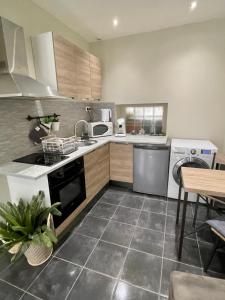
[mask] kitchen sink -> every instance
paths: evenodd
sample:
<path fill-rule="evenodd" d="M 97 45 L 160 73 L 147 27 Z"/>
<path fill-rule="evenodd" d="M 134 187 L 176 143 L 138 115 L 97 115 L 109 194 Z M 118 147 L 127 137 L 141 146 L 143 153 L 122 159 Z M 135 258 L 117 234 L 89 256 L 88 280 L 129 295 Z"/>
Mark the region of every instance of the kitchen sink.
<path fill-rule="evenodd" d="M 95 140 L 79 140 L 81 141 L 77 141 L 77 146 L 80 147 L 90 146 L 95 144 L 99 141 Z"/>

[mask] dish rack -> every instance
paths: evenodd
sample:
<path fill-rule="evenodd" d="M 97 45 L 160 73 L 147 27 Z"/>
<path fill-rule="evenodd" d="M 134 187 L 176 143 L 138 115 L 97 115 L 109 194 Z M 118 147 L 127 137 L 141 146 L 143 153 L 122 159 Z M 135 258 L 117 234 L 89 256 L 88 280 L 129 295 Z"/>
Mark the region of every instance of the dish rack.
<path fill-rule="evenodd" d="M 74 136 L 66 138 L 61 138 L 57 137 L 54 135 L 49 135 L 51 136 L 43 137 L 42 140 L 42 146 L 43 152 L 51 154 L 69 154 L 77 150 L 77 146 L 75 137 Z"/>

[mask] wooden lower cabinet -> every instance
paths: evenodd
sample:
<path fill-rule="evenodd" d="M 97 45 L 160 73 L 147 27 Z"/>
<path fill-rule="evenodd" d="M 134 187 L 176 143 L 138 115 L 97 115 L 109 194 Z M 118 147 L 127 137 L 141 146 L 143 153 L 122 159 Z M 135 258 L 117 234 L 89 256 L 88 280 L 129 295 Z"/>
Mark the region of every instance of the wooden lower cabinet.
<path fill-rule="evenodd" d="M 110 143 L 110 180 L 132 183 L 133 183 L 133 145 L 131 144 L 114 143 Z"/>
<path fill-rule="evenodd" d="M 69 225 L 76 217 L 87 205 L 106 184 L 111 180 L 124 182 L 133 183 L 133 144 L 111 143 L 99 148 L 85 155 L 84 156 L 85 179 L 86 189 L 86 199 L 56 230 L 57 235 L 61 234 Z"/>
<path fill-rule="evenodd" d="M 88 203 L 109 181 L 109 146 L 108 144 L 103 146 L 84 156 L 85 179 L 86 185 L 86 196 Z"/>

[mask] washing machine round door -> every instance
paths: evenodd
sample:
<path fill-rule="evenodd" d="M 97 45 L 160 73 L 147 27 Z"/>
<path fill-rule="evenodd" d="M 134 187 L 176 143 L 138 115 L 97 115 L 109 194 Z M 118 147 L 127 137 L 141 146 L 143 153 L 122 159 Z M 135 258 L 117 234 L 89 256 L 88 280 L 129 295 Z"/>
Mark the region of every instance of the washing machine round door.
<path fill-rule="evenodd" d="M 180 183 L 180 177 L 181 167 L 201 168 L 208 169 L 210 168 L 208 164 L 203 160 L 199 158 L 195 157 L 187 157 L 178 161 L 175 165 L 173 169 L 173 177 L 177 184 L 179 185 Z"/>

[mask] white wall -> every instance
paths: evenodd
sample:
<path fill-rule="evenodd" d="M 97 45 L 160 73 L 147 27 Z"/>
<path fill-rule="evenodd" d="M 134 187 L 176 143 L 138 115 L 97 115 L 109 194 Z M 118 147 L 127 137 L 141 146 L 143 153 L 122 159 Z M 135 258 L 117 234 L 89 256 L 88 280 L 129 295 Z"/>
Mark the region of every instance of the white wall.
<path fill-rule="evenodd" d="M 7 18 L 12 21 L 23 27 L 25 32 L 27 52 L 28 54 L 28 61 L 30 76 L 35 77 L 31 44 L 30 40 L 30 36 L 49 31 L 53 31 L 61 35 L 82 48 L 89 50 L 89 44 L 77 33 L 71 30 L 65 25 L 53 16 L 46 12 L 36 5 L 30 0 L 0 0 L 0 16 Z"/>
<path fill-rule="evenodd" d="M 225 112 L 225 19 L 168 29 L 150 33 L 145 33 L 91 44 L 91 51 L 102 59 L 103 65 L 103 98 L 107 101 L 114 101 L 119 104 L 134 103 L 168 102 L 168 120 L 167 129 L 169 137 L 197 138 L 210 139 L 221 148 L 223 147 L 225 132 L 224 116 Z"/>

